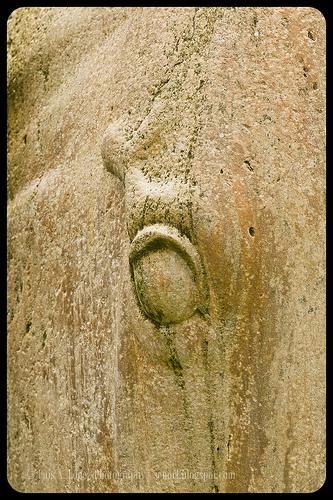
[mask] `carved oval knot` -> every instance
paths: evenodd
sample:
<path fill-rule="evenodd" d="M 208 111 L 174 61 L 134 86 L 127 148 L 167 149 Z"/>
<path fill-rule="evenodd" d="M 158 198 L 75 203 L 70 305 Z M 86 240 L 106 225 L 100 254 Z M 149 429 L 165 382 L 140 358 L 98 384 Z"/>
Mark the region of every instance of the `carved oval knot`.
<path fill-rule="evenodd" d="M 205 314 L 207 310 L 203 268 L 198 252 L 187 237 L 179 233 L 177 229 L 158 224 L 146 227 L 138 233 L 132 242 L 130 252 L 130 264 L 138 301 L 143 312 L 154 322 L 163 325 L 181 322 L 189 318 L 197 311 Z"/>

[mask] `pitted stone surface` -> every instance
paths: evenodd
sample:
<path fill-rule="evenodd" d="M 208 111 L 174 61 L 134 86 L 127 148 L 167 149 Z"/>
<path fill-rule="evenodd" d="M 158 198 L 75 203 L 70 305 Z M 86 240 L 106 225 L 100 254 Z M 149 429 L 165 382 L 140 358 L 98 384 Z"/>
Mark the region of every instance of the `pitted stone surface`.
<path fill-rule="evenodd" d="M 311 8 L 126 8 L 20 8 L 8 19 L 8 479 L 14 488 L 26 492 L 69 492 L 254 492 L 315 491 L 325 480 L 325 20 L 319 11 Z M 147 227 L 162 227 L 163 241 L 181 242 L 131 260 L 133 245 Z M 133 271 L 143 283 L 142 308 L 137 298 Z M 153 309 L 168 320 L 152 322 Z"/>

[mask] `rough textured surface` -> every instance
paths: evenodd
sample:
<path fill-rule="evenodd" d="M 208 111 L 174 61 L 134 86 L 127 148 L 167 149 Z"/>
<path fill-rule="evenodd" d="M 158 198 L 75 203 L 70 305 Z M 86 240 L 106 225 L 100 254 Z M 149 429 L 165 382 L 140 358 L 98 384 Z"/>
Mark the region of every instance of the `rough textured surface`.
<path fill-rule="evenodd" d="M 27 492 L 54 491 L 190 491 L 250 492 L 314 491 L 322 485 L 325 477 L 325 258 L 324 177 L 325 165 L 325 20 L 317 9 L 300 8 L 25 8 L 14 11 L 8 22 L 8 191 L 8 478 L 13 488 Z M 154 223 L 176 229 L 200 257 L 209 298 L 208 312 L 192 311 L 192 282 L 187 251 L 149 253 L 138 272 L 146 285 L 143 292 L 148 303 L 172 316 L 162 286 L 180 308 L 172 325 L 150 320 L 139 306 L 129 264 L 131 246 L 137 232 Z M 154 289 L 162 293 L 155 306 Z M 172 283 L 172 265 L 179 280 Z"/>

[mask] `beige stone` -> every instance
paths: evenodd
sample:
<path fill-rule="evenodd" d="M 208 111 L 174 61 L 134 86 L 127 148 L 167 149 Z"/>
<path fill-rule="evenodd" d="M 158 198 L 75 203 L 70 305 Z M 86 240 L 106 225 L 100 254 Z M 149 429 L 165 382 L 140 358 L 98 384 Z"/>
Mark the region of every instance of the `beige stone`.
<path fill-rule="evenodd" d="M 8 21 L 8 480 L 14 489 L 26 492 L 307 492 L 319 489 L 325 478 L 325 19 L 314 8 L 85 8 L 22 8 L 13 12 Z"/>

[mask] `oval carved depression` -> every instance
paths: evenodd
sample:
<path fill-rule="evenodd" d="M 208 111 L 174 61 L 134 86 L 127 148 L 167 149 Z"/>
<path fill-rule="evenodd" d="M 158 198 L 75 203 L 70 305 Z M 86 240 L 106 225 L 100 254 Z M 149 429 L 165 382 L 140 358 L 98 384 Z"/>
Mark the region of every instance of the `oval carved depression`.
<path fill-rule="evenodd" d="M 198 310 L 203 310 L 204 306 L 203 274 L 200 258 L 195 248 L 187 238 L 183 236 L 174 228 L 156 224 L 145 228 L 137 234 L 131 245 L 130 258 L 131 269 L 138 301 L 143 312 L 154 322 L 163 325 L 181 322 L 189 318 Z"/>

